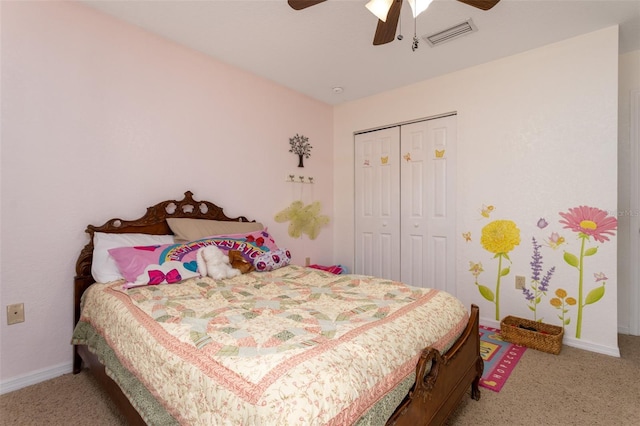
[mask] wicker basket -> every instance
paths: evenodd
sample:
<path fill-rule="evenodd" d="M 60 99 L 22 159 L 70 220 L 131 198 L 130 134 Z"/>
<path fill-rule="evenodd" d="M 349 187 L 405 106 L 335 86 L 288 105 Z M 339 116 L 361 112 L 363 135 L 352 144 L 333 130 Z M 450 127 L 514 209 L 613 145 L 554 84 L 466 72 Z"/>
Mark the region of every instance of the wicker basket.
<path fill-rule="evenodd" d="M 554 354 L 559 354 L 561 350 L 564 331 L 562 327 L 511 316 L 504 317 L 500 323 L 501 329 L 501 335 L 503 339 L 512 343 L 534 349 Z"/>

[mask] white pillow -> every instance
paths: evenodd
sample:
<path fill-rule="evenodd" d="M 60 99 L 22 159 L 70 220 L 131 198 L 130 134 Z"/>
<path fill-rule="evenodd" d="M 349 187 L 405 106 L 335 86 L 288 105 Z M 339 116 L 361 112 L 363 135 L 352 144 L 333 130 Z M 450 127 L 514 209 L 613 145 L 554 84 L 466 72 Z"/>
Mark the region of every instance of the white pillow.
<path fill-rule="evenodd" d="M 174 243 L 174 235 L 159 235 L 124 233 L 105 233 L 95 232 L 93 238 L 94 246 L 91 272 L 94 279 L 99 283 L 104 283 L 112 281 L 119 280 L 124 278 L 120 272 L 114 259 L 109 255 L 108 250 L 113 248 L 170 244 Z"/>

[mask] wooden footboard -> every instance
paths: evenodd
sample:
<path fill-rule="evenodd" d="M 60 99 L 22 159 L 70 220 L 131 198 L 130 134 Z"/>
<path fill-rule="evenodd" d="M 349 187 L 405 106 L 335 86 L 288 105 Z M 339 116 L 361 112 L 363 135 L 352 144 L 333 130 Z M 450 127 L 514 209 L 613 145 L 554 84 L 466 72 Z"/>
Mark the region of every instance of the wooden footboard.
<path fill-rule="evenodd" d="M 479 319 L 479 308 L 472 304 L 469 322 L 465 330 L 461 336 L 446 354 L 442 355 L 436 350 L 432 348 L 424 348 L 416 368 L 416 382 L 413 388 L 388 421 L 387 425 L 409 426 L 426 425 L 443 425 L 471 387 L 471 397 L 476 400 L 480 399 L 479 381 L 483 372 L 484 364 L 480 354 Z"/>

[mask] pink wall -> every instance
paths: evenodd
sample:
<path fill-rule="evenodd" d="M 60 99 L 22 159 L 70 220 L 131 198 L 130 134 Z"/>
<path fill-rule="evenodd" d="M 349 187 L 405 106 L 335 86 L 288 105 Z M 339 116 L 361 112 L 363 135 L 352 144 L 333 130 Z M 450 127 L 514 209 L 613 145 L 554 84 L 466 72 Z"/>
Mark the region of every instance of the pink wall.
<path fill-rule="evenodd" d="M 228 215 L 244 215 L 267 224 L 279 244 L 292 250 L 296 264 L 308 256 L 316 263 L 331 262 L 332 232 L 331 225 L 314 241 L 290 239 L 286 232 L 287 224 L 276 224 L 272 217 L 301 195 L 284 179 L 290 172 L 314 177 L 316 184 L 307 186 L 303 198 L 322 201 L 324 214 L 332 215 L 332 107 L 319 102 L 108 17 L 76 3 L 52 2 L 2 2 L 2 224 L 1 305 L 25 302 L 26 322 L 9 327 L 1 320 L 0 377 L 3 392 L 19 387 L 38 375 L 42 378 L 71 370 L 72 282 L 76 257 L 86 241 L 84 230 L 87 224 L 100 224 L 116 215 L 127 220 L 141 216 L 149 205 L 170 198 L 181 198 L 185 190 L 192 190 L 197 198 L 219 203 Z M 297 169 L 297 158 L 289 152 L 288 138 L 298 133 L 308 136 L 314 148 L 303 169 Z"/>

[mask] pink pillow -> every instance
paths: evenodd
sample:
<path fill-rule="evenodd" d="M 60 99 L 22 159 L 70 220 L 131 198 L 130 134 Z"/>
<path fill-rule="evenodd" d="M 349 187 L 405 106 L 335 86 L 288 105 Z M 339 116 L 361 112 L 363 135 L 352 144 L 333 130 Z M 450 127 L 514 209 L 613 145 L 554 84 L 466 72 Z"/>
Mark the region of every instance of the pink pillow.
<path fill-rule="evenodd" d="M 175 283 L 185 279 L 199 276 L 197 269 L 196 254 L 199 249 L 211 245 L 215 245 L 226 253 L 231 249 L 240 251 L 245 259 L 253 264 L 254 260 L 265 253 L 279 249 L 271 236 L 266 229 L 249 233 L 210 237 L 182 244 L 171 244 L 147 246 L 121 247 L 108 250 L 126 281 L 125 288 L 146 285 L 153 285 L 163 283 Z"/>

